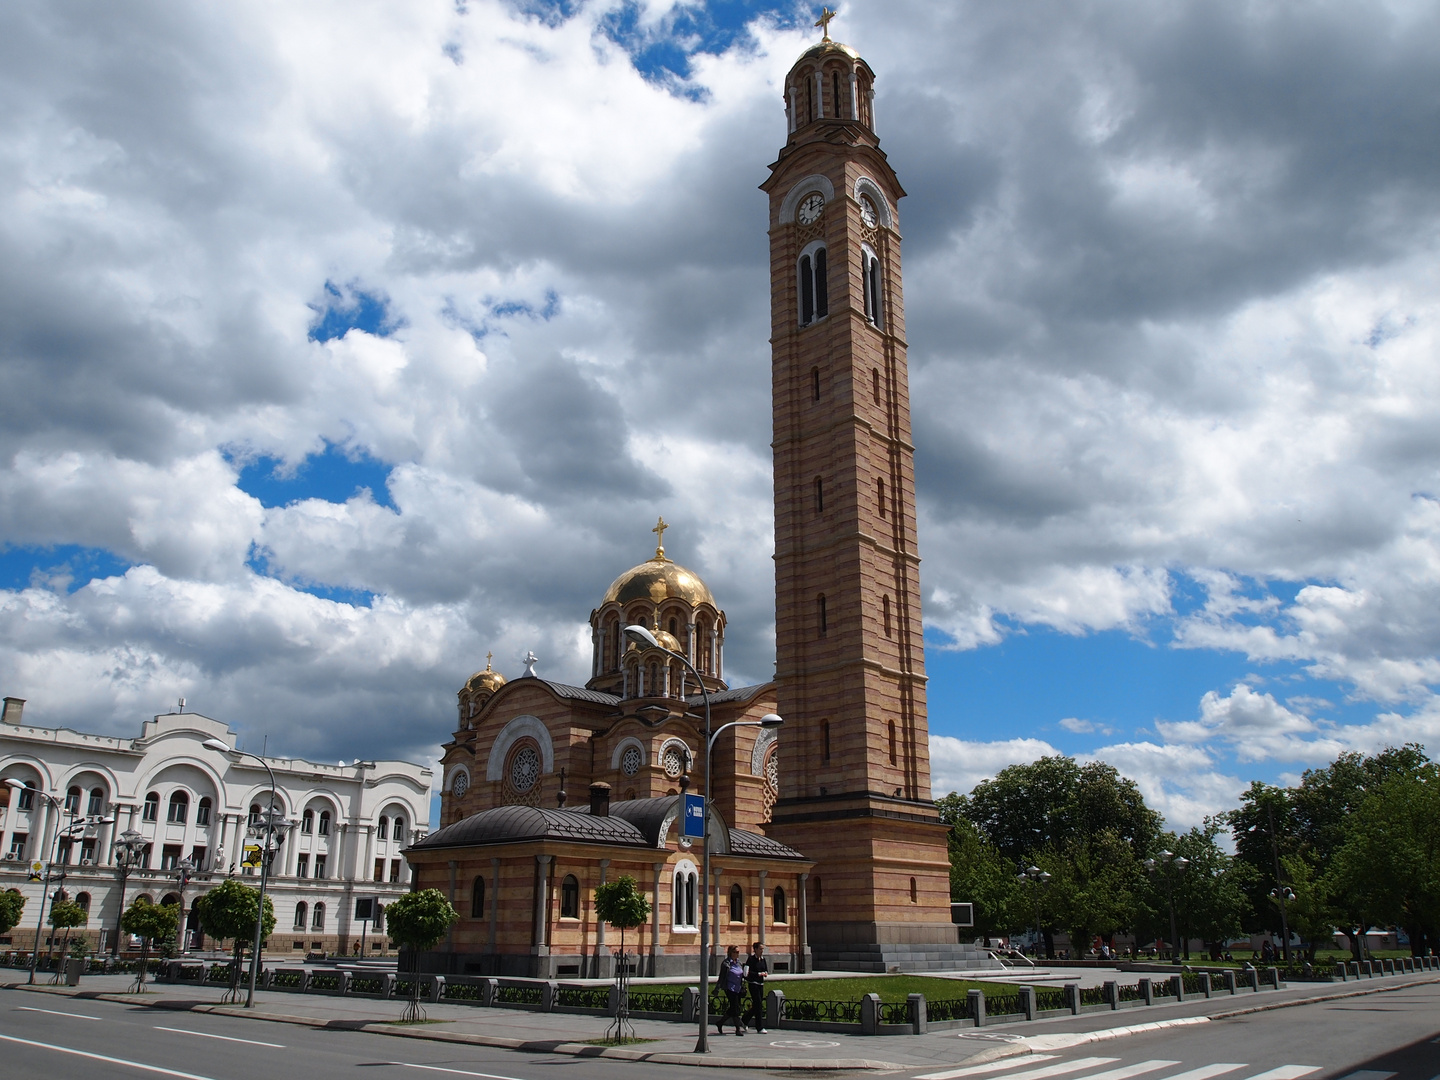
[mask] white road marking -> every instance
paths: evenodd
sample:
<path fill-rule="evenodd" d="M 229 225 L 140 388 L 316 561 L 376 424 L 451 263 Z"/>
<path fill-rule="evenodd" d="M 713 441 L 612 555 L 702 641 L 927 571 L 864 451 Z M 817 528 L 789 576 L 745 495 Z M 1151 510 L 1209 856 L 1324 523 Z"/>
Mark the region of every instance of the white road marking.
<path fill-rule="evenodd" d="M 0 1034 L 0 1040 L 54 1051 L 94 1060 L 187 1080 L 212 1080 L 212 1078 L 199 1075 L 128 1060 L 83 1051 L 76 1049 Z"/>
<path fill-rule="evenodd" d="M 67 1017 L 99 1021 L 105 1018 L 96 1017 L 83 1014 L 76 1014 L 65 1012 L 32 1007 L 18 1006 L 16 1011 L 29 1011 Z"/>
<path fill-rule="evenodd" d="M 403 1062 L 388 1062 L 389 1065 L 460 1075 L 486 1078 L 486 1080 L 520 1080 L 520 1078 L 511 1077 L 444 1067 Z"/>
<path fill-rule="evenodd" d="M 1049 1080 L 1049 1078 L 1082 1071 L 1099 1066 L 1111 1064 L 1120 1059 L 1111 1057 L 1088 1057 L 1008 1074 L 1004 1080 Z M 940 1080 L 937 1076 L 928 1080 Z M 927 1078 L 917 1078 L 917 1080 L 927 1080 Z"/>
<path fill-rule="evenodd" d="M 1210 1080 L 1214 1077 L 1243 1068 L 1245 1064 L 1221 1063 L 1216 1063 L 1200 1067 L 1166 1078 L 1166 1080 Z"/>
<path fill-rule="evenodd" d="M 159 1030 L 239 1043 L 274 1048 L 285 1048 L 284 1044 L 277 1044 L 273 1043 L 226 1036 L 185 1029 L 179 1029 L 156 1025 L 154 1030 Z"/>
<path fill-rule="evenodd" d="M 958 1078 L 976 1076 L 1012 1069 L 1024 1065 L 1032 1065 L 1038 1062 L 1052 1059 L 1057 1055 L 1036 1055 L 1032 1054 L 989 1063 L 926 1074 L 915 1078 L 915 1080 L 958 1080 Z"/>
<path fill-rule="evenodd" d="M 1173 1060 L 1149 1060 L 1135 1064 L 1105 1071 L 1087 1076 L 1083 1080 L 1129 1080 L 1134 1077 L 1174 1066 L 1181 1062 Z"/>
<path fill-rule="evenodd" d="M 1318 1071 L 1320 1067 L 1287 1065 L 1279 1067 L 1251 1077 L 1247 1080 L 1295 1080 Z"/>

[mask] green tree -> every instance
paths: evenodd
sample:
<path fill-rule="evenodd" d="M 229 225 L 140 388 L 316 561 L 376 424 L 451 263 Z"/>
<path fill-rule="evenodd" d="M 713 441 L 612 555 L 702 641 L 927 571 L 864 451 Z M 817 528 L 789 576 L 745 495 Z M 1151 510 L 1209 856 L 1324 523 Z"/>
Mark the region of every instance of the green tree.
<path fill-rule="evenodd" d="M 1413 953 L 1422 954 L 1435 940 L 1440 924 L 1440 767 L 1429 762 L 1414 775 L 1393 774 L 1368 794 L 1345 826 L 1346 839 L 1333 859 L 1330 878 L 1335 893 L 1358 905 L 1370 919 L 1403 927 L 1409 936 Z"/>
<path fill-rule="evenodd" d="M 1056 756 L 1009 767 L 978 785 L 958 809 L 975 827 L 983 841 L 1012 866 L 1011 878 L 1032 862 L 1053 875 L 1050 883 L 1040 887 L 1041 929 L 1047 954 L 1053 956 L 1053 928 L 1069 929 L 1076 949 L 1086 948 L 1093 933 L 1108 935 L 1128 927 L 1135 917 L 1135 894 L 1140 885 L 1138 863 L 1152 849 L 1160 828 L 1161 816 L 1147 806 L 1136 784 L 1102 761 L 1081 765 L 1069 757 Z"/>
<path fill-rule="evenodd" d="M 11 889 L 0 893 L 0 934 L 6 934 L 21 922 L 26 901 L 25 897 L 17 890 Z"/>
<path fill-rule="evenodd" d="M 952 792 L 936 801 L 942 821 L 950 827 L 947 840 L 950 864 L 950 893 L 952 901 L 972 903 L 974 915 L 974 933 L 984 937 L 987 948 L 992 937 L 1008 934 L 1026 922 L 1026 897 L 1016 878 L 1015 868 L 994 846 L 987 843 L 973 823 L 965 815 L 966 798 Z"/>
<path fill-rule="evenodd" d="M 626 931 L 643 925 L 650 914 L 650 905 L 634 878 L 628 875 L 622 875 L 614 881 L 599 885 L 594 892 L 597 918 L 621 930 L 620 958 L 615 968 L 615 976 L 618 993 L 617 1011 L 610 1035 L 616 1042 L 623 1043 L 633 1037 L 634 1032 L 629 1020 L 629 968 L 624 945 Z"/>
<path fill-rule="evenodd" d="M 180 909 L 174 904 L 156 905 L 143 895 L 135 900 L 121 917 L 121 928 L 124 932 L 142 938 L 142 953 L 135 989 L 142 994 L 148 966 L 149 951 L 152 942 L 175 935 Z"/>
<path fill-rule="evenodd" d="M 411 950 L 414 972 L 411 982 L 411 1000 L 402 1018 L 405 1022 L 415 1022 L 423 1018 L 423 1011 L 419 1004 L 419 954 L 432 948 L 442 940 L 453 923 L 460 917 L 441 890 L 431 888 L 405 894 L 387 907 L 385 913 L 389 937 L 401 947 Z"/>
<path fill-rule="evenodd" d="M 1296 898 L 1288 903 L 1288 925 L 1301 939 L 1305 946 L 1307 962 L 1314 963 L 1317 949 L 1322 943 L 1329 945 L 1335 928 L 1342 921 L 1331 899 L 1331 881 L 1317 872 L 1302 854 L 1282 858 L 1282 870 Z"/>
<path fill-rule="evenodd" d="M 215 939 L 231 941 L 233 946 L 230 987 L 224 1000 L 233 1001 L 238 999 L 243 950 L 247 944 L 253 944 L 260 892 L 230 877 L 196 899 L 193 906 L 205 933 Z M 267 938 L 273 932 L 276 922 L 270 897 L 266 895 L 261 938 Z"/>
<path fill-rule="evenodd" d="M 1189 861 L 1185 871 L 1173 877 L 1178 932 L 1185 959 L 1190 959 L 1189 942 L 1198 937 L 1214 950 L 1242 932 L 1242 925 L 1251 905 L 1247 889 L 1254 871 L 1249 865 L 1238 861 L 1223 850 L 1216 840 L 1225 827 L 1221 819 L 1207 818 L 1202 825 L 1180 834 L 1166 833 L 1159 840 L 1160 845 Z M 1146 906 L 1155 913 L 1152 923 L 1163 926 L 1162 934 L 1168 937 L 1168 904 L 1163 882 L 1157 875 L 1149 879 Z"/>
<path fill-rule="evenodd" d="M 49 921 L 54 928 L 66 930 L 61 950 L 62 954 L 68 951 L 70 932 L 72 928 L 84 925 L 88 920 L 88 913 L 76 903 L 67 899 L 54 902 L 51 907 Z"/>

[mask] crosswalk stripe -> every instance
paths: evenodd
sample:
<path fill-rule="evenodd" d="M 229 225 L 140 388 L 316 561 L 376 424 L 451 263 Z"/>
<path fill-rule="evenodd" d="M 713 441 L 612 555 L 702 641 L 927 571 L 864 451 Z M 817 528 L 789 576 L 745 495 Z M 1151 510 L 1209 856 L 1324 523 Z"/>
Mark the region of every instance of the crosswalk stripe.
<path fill-rule="evenodd" d="M 1165 1080 L 1207 1080 L 1245 1067 L 1244 1064 L 1224 1063 L 1215 1063 L 1177 1074 Z"/>
<path fill-rule="evenodd" d="M 1039 1062 L 1053 1059 L 1057 1055 L 1049 1054 L 1034 1054 L 989 1063 L 926 1074 L 915 1078 L 915 1080 L 958 1080 L 963 1077 L 977 1076 L 1016 1068 L 1022 1065 L 1032 1065 Z"/>
<path fill-rule="evenodd" d="M 1172 1060 L 1151 1060 L 1121 1067 L 1089 1075 L 1082 1080 L 1125 1080 L 1179 1064 L 1180 1062 Z"/>
<path fill-rule="evenodd" d="M 1009 1074 L 999 1080 L 1047 1080 L 1052 1077 L 1060 1076 L 1115 1062 L 1118 1058 L 1091 1057 Z M 920 1075 L 913 1080 L 953 1080 L 989 1069 L 988 1064 Z M 1021 1058 L 1015 1063 L 1028 1065 L 1038 1060 L 1047 1060 L 1055 1055 L 1034 1055 Z M 1008 1062 L 1000 1067 L 1007 1068 L 1011 1067 Z"/>
<path fill-rule="evenodd" d="M 1246 1080 L 1297 1080 L 1312 1073 L 1319 1071 L 1320 1067 L 1314 1066 L 1308 1066 L 1286 1065 L 1275 1068 L 1248 1078 Z"/>

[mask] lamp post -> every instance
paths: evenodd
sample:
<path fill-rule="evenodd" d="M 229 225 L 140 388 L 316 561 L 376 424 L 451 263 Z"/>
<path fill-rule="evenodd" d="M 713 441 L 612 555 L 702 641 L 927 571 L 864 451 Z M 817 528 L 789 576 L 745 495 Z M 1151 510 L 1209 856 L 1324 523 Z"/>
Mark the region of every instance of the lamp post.
<path fill-rule="evenodd" d="M 785 722 L 778 714 L 767 714 L 757 721 L 733 721 L 712 732 L 709 694 L 701 675 L 685 655 L 661 646 L 651 631 L 640 625 L 629 625 L 624 628 L 625 637 L 641 647 L 658 649 L 680 660 L 695 678 L 700 688 L 704 704 L 706 749 L 705 766 L 705 787 L 702 796 L 703 821 L 701 922 L 699 998 L 699 1030 L 695 1053 L 708 1053 L 708 1004 L 709 923 L 711 895 L 710 870 L 710 848 L 711 766 L 713 745 L 720 734 L 731 727 L 748 726 L 777 728 Z"/>
<path fill-rule="evenodd" d="M 273 771 L 265 758 L 233 748 L 219 739 L 208 739 L 201 744 L 207 748 L 228 755 L 252 757 L 264 767 L 270 779 L 270 805 L 268 810 L 262 814 L 263 836 L 261 851 L 261 877 L 251 965 L 245 1008 L 253 1008 L 255 988 L 257 983 L 263 924 L 263 908 L 270 865 L 274 855 L 274 849 L 282 841 L 289 824 L 277 810 L 275 805 L 276 787 Z M 274 839 L 277 829 L 280 833 L 279 840 Z"/>
<path fill-rule="evenodd" d="M 1177 965 L 1181 963 L 1177 932 L 1177 926 L 1173 891 L 1175 877 L 1186 870 L 1190 864 L 1190 860 L 1182 856 L 1177 856 L 1168 850 L 1162 850 L 1157 856 L 1148 859 L 1142 864 L 1151 875 L 1159 877 L 1166 886 L 1170 923 L 1172 958 L 1172 963 Z"/>
<path fill-rule="evenodd" d="M 1052 875 L 1035 865 L 1022 868 L 1016 879 L 1023 882 L 1028 881 L 1031 885 L 1035 911 L 1036 939 L 1036 952 L 1038 958 L 1042 936 L 1040 918 L 1039 887 L 1051 880 Z"/>
<path fill-rule="evenodd" d="M 77 827 L 77 812 L 69 810 L 62 801 L 37 788 L 29 788 L 18 779 L 6 779 L 6 785 L 17 791 L 27 791 L 44 799 L 57 814 L 56 828 L 49 847 L 49 857 L 46 861 L 39 915 L 27 982 L 32 985 L 35 981 L 40 941 L 44 923 L 46 904 L 51 900 L 50 887 L 57 846 L 61 835 L 71 835 Z M 58 817 L 62 814 L 69 814 L 72 823 L 67 826 L 61 825 Z M 65 875 L 63 867 L 59 876 L 63 880 Z"/>
<path fill-rule="evenodd" d="M 173 875 L 177 881 L 178 885 L 180 901 L 180 909 L 177 921 L 177 951 L 183 954 L 186 950 L 188 945 L 188 939 L 185 926 L 185 888 L 189 881 L 195 866 L 191 858 L 187 857 L 177 862 L 173 870 Z"/>
<path fill-rule="evenodd" d="M 1289 967 L 1289 953 L 1288 926 L 1286 916 L 1287 903 L 1297 899 L 1297 894 L 1290 886 L 1280 886 L 1271 890 L 1269 894 L 1270 898 L 1276 902 L 1280 908 L 1281 916 L 1285 964 Z"/>
<path fill-rule="evenodd" d="M 113 844 L 117 868 L 120 874 L 120 893 L 115 934 L 111 946 L 111 955 L 117 957 L 122 934 L 121 923 L 124 912 L 124 899 L 127 879 L 131 870 L 139 865 L 144 858 L 148 843 L 142 833 L 132 829 L 126 829 Z"/>

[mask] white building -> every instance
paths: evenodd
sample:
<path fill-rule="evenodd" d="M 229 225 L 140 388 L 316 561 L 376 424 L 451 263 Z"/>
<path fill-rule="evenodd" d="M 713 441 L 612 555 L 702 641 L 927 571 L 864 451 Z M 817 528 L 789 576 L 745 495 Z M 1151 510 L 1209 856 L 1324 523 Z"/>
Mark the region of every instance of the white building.
<path fill-rule="evenodd" d="M 63 889 L 90 912 L 87 934 L 99 949 L 111 949 L 123 904 L 144 893 L 157 903 L 177 900 L 180 892 L 176 865 L 188 857 L 195 868 L 183 897 L 192 945 L 200 928 L 190 909 L 193 899 L 229 875 L 255 875 L 259 870 L 244 864 L 249 824 L 268 804 L 268 773 L 255 757 L 223 754 L 202 744 L 215 738 L 233 747 L 236 739 L 225 724 L 194 713 L 167 713 L 143 724 L 139 738 L 127 739 L 24 724 L 22 699 L 6 697 L 0 731 L 0 889 L 18 889 L 28 897 L 23 921 L 0 946 L 27 950 L 33 942 L 42 886 L 30 880 L 34 866 L 51 860 L 64 867 Z M 278 806 L 294 824 L 274 861 L 269 887 L 277 922 L 268 947 L 274 953 L 351 950 L 366 928 L 354 918 L 356 898 L 377 897 L 382 906 L 409 889 L 410 872 L 401 850 L 427 830 L 432 773 L 427 767 L 400 761 L 364 761 L 343 765 L 271 757 Z M 141 866 L 129 872 L 122 899 L 114 842 L 125 830 L 136 830 L 149 842 Z M 383 934 L 369 933 L 365 953 L 386 952 Z M 2 782 L 13 778 L 37 792 L 18 792 Z M 57 829 L 74 824 L 75 838 L 57 835 Z"/>

